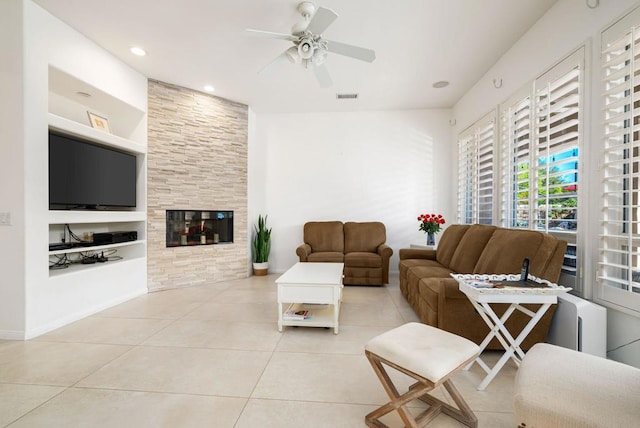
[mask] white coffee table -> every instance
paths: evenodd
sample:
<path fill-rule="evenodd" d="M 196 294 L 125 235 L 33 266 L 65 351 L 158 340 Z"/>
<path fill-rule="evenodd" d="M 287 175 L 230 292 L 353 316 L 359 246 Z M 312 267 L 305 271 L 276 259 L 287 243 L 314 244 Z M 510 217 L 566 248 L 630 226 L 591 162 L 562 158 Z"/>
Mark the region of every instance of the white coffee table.
<path fill-rule="evenodd" d="M 339 317 L 340 305 L 342 297 L 343 263 L 297 263 L 275 281 L 277 285 L 278 323 L 278 329 L 281 333 L 284 326 L 333 327 L 336 335 L 339 331 Z M 283 313 L 287 310 L 307 310 L 311 313 L 309 319 L 299 320 L 289 320 L 283 319 Z"/>

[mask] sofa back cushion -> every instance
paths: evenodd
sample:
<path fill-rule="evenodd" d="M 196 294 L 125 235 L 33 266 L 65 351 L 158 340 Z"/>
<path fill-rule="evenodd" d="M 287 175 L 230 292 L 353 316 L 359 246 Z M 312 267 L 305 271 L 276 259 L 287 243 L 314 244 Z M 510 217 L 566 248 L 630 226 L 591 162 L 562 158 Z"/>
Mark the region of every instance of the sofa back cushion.
<path fill-rule="evenodd" d="M 524 258 L 530 258 L 530 274 L 540 277 L 544 272 L 548 262 L 548 258 L 536 256 L 544 241 L 546 236 L 551 236 L 541 232 L 530 230 L 526 230 L 498 228 L 493 234 L 486 245 L 472 273 L 485 274 L 491 273 L 500 274 L 516 274 L 520 272 Z"/>
<path fill-rule="evenodd" d="M 386 242 L 386 229 L 383 223 L 379 222 L 345 222 L 344 227 L 345 253 L 358 252 L 376 252 L 378 247 Z"/>
<path fill-rule="evenodd" d="M 447 226 L 439 240 L 436 253 L 436 260 L 442 265 L 448 268 L 450 264 L 453 255 L 459 243 L 471 226 L 466 224 L 454 224 L 454 225 Z"/>
<path fill-rule="evenodd" d="M 304 226 L 303 234 L 304 242 L 311 246 L 312 252 L 335 252 L 344 253 L 344 240 L 343 223 L 339 221 L 328 221 L 326 222 L 307 222 Z"/>
<path fill-rule="evenodd" d="M 558 282 L 561 272 L 567 245 L 566 241 L 561 240 L 550 234 L 544 234 L 543 240 L 537 252 L 532 261 L 532 265 L 540 268 L 540 270 L 535 270 L 531 269 L 531 274 L 550 281 L 556 283 Z"/>
<path fill-rule="evenodd" d="M 471 225 L 458 244 L 448 266 L 452 270 L 459 273 L 472 273 L 486 246 L 496 230 L 497 226 L 475 224 Z"/>

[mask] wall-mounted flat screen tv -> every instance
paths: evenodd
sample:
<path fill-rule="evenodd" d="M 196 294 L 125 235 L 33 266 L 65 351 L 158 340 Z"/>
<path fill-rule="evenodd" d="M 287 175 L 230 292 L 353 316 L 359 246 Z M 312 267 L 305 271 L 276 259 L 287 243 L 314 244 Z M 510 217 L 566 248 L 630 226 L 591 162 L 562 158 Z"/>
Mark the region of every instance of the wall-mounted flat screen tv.
<path fill-rule="evenodd" d="M 78 138 L 50 131 L 49 136 L 49 203 L 50 209 L 113 209 L 132 208 L 136 206 L 136 190 L 137 164 L 135 155 L 100 146 Z"/>

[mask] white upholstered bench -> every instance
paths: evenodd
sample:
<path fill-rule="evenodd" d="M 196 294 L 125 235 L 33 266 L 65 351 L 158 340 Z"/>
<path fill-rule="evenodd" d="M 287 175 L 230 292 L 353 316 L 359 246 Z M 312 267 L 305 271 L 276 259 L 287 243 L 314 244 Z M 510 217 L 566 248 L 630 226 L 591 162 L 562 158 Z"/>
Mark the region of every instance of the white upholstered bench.
<path fill-rule="evenodd" d="M 605 427 L 628 428 L 640 426 L 640 369 L 603 358 L 544 343 L 540 343 L 533 346 L 526 354 L 517 373 L 515 383 L 514 408 L 516 420 L 521 428 L 552 428 Z"/>
<path fill-rule="evenodd" d="M 407 427 L 422 427 L 442 412 L 470 427 L 477 427 L 477 418 L 451 381 L 450 377 L 471 362 L 479 355 L 480 349 L 478 345 L 464 338 L 421 323 L 408 323 L 384 333 L 370 340 L 365 347 L 365 353 L 391 401 L 365 416 L 365 422 L 368 427 L 387 427 L 378 419 L 396 409 Z M 383 365 L 391 367 L 417 380 L 402 396 L 393 384 Z M 458 407 L 458 409 L 428 394 L 432 390 L 440 385 L 444 386 Z M 417 398 L 429 404 L 429 408 L 415 418 L 405 406 Z"/>

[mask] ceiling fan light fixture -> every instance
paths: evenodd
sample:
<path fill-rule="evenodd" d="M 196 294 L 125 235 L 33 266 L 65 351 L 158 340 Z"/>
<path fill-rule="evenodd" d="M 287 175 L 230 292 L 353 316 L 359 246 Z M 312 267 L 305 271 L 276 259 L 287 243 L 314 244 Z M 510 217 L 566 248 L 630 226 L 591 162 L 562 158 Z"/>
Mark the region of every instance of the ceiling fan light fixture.
<path fill-rule="evenodd" d="M 315 49 L 314 50 L 314 45 L 312 40 L 308 38 L 303 38 L 298 45 L 298 52 L 299 56 L 303 59 L 309 59 L 313 57 Z"/>
<path fill-rule="evenodd" d="M 327 56 L 327 52 L 325 50 L 321 49 L 316 49 L 313 54 L 313 56 L 312 60 L 315 65 L 321 65 L 324 63 Z"/>
<path fill-rule="evenodd" d="M 298 48 L 294 46 L 290 48 L 285 52 L 285 53 L 288 60 L 293 63 L 295 64 L 299 64 L 301 62 L 301 58 L 298 52 Z"/>

